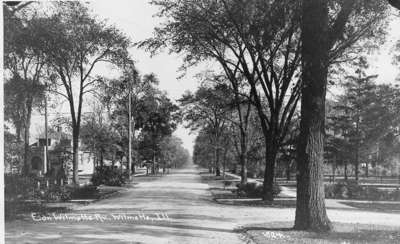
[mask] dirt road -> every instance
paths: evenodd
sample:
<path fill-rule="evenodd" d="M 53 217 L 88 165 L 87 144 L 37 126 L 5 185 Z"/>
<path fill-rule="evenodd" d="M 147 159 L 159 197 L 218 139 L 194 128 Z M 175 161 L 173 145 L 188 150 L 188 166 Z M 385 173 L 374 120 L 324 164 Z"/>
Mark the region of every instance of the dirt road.
<path fill-rule="evenodd" d="M 81 205 L 74 208 L 71 213 L 64 213 L 50 214 L 43 216 L 36 214 L 25 220 L 20 220 L 6 223 L 6 243 L 152 243 L 244 243 L 245 241 L 242 235 L 235 230 L 241 226 L 267 222 L 294 221 L 295 210 L 291 208 L 277 208 L 234 206 L 224 205 L 215 203 L 212 199 L 208 184 L 202 182 L 197 168 L 192 164 L 183 169 L 174 170 L 169 174 L 162 177 L 151 178 L 141 177 L 136 180 L 140 182 L 117 196 L 90 204 L 86 206 Z M 328 211 L 331 220 L 340 222 L 355 223 L 369 223 L 396 226 L 400 224 L 400 214 L 392 214 L 351 211 L 333 209 Z"/>

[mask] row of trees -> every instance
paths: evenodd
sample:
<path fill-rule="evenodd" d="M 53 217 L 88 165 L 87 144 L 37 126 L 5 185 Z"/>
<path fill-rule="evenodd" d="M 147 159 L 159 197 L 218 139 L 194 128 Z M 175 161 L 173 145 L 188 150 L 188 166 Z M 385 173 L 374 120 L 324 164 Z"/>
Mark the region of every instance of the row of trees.
<path fill-rule="evenodd" d="M 359 56 L 363 50 L 371 50 L 384 41 L 389 6 L 386 1 L 338 1 L 306 0 L 302 1 L 226 0 L 207 0 L 203 1 L 185 0 L 168 1 L 156 0 L 151 2 L 160 7 L 160 16 L 167 20 L 155 31 L 154 37 L 138 44 L 155 53 L 160 49 L 167 48 L 172 52 L 184 54 L 184 69 L 202 62 L 214 62 L 219 64 L 218 76 L 222 76 L 228 85 L 230 96 L 222 95 L 215 99 L 213 94 L 207 95 L 204 102 L 202 87 L 196 94 L 189 94 L 183 98 L 183 105 L 189 107 L 186 117 L 195 128 L 201 125 L 202 129 L 198 141 L 203 140 L 206 133 L 210 139 L 209 150 L 198 147 L 198 151 L 213 151 L 216 173 L 219 173 L 219 151 L 223 140 L 221 127 L 225 125 L 227 120 L 217 119 L 216 115 L 231 115 L 231 111 L 218 106 L 228 98 L 237 111 L 232 116 L 238 126 L 240 146 L 241 164 L 246 165 L 243 155 L 248 155 L 249 129 L 250 108 L 255 111 L 262 137 L 265 163 L 264 184 L 264 200 L 273 200 L 273 181 L 278 153 L 287 146 L 285 151 L 289 152 L 294 150 L 289 146 L 293 140 L 290 135 L 296 126 L 295 118 L 300 104 L 300 118 L 298 139 L 296 144 L 297 158 L 297 205 L 295 227 L 299 229 L 311 229 L 326 230 L 331 227 L 324 206 L 323 178 L 325 115 L 325 104 L 328 74 L 332 77 L 340 67 Z M 211 81 L 218 85 L 222 79 L 213 77 Z M 213 93 L 221 93 L 216 85 L 212 85 Z M 197 114 L 193 114 L 194 108 L 202 107 Z M 251 104 L 248 110 L 246 104 Z"/>
<path fill-rule="evenodd" d="M 177 166 L 181 163 L 176 162 L 171 155 L 179 156 L 183 163 L 188 160 L 188 154 L 182 147 L 182 142 L 171 135 L 179 121 L 178 107 L 157 86 L 159 80 L 152 74 L 140 76 L 128 52 L 131 42 L 120 30 L 93 16 L 85 4 L 78 2 L 29 3 L 13 6 L 3 3 L 5 27 L 5 49 L 4 56 L 6 72 L 5 83 L 5 118 L 15 129 L 15 136 L 10 129 L 6 134 L 10 140 L 15 139 L 15 144 L 24 143 L 23 159 L 24 173 L 28 173 L 30 169 L 29 157 L 30 128 L 33 110 L 44 107 L 44 97 L 64 98 L 68 105 L 70 116 L 63 122 L 67 122 L 72 134 L 73 170 L 73 182 L 78 183 L 78 161 L 79 139 L 92 150 L 97 152 L 101 163 L 104 157 L 114 159 L 119 151 L 126 155 L 128 150 L 128 131 L 130 126 L 137 132 L 132 147 L 136 152 L 135 159 L 156 159 L 172 162 Z M 110 79 L 100 75 L 101 62 L 110 64 L 123 75 L 115 79 Z M 90 114 L 84 112 L 89 100 L 96 100 Z M 131 100 L 132 124 L 128 124 L 129 96 Z M 40 11 L 46 7 L 46 14 Z M 165 146 L 171 141 L 171 147 Z"/>
<path fill-rule="evenodd" d="M 361 162 L 365 163 L 365 176 L 368 177 L 369 163 L 376 167 L 379 165 L 389 167 L 393 157 L 399 153 L 399 143 L 397 138 L 399 135 L 399 101 L 400 89 L 396 86 L 384 84 L 378 85 L 374 82 L 376 75 L 367 75 L 365 70 L 369 67 L 363 58 L 354 63 L 355 69 L 355 75 L 348 75 L 342 85 L 344 89 L 343 94 L 338 97 L 337 101 L 329 101 L 327 107 L 327 130 L 326 157 L 331 161 L 333 169 L 338 165 L 345 165 L 345 178 L 347 178 L 347 165 L 350 161 L 354 166 L 355 177 L 357 181 L 359 177 L 359 166 Z"/>
<path fill-rule="evenodd" d="M 355 76 L 350 74 L 343 77 L 343 81 L 336 85 L 333 89 L 342 90 L 342 94 L 332 97 L 327 103 L 327 121 L 326 126 L 327 134 L 325 148 L 325 162 L 330 163 L 334 174 L 338 167 L 344 167 L 345 179 L 349 168 L 354 166 L 355 177 L 358 181 L 360 163 L 366 164 L 364 174 L 368 176 L 369 164 L 389 170 L 396 168 L 393 159 L 399 153 L 398 149 L 399 97 L 400 90 L 398 86 L 383 84 L 379 85 L 374 82 L 376 75 L 368 76 L 365 70 L 369 67 L 363 57 L 353 63 Z M 235 170 L 237 165 L 241 166 L 241 183 L 247 183 L 246 175 L 261 176 L 264 170 L 262 163 L 265 159 L 265 144 L 262 138 L 262 131 L 255 108 L 250 101 L 243 98 L 237 107 L 235 103 L 235 99 L 227 81 L 214 76 L 219 82 L 206 79 L 194 94 L 188 93 L 180 100 L 188 126 L 200 132 L 195 144 L 193 157 L 195 163 L 209 168 L 211 172 L 215 167 L 217 176 L 222 163 L 227 168 Z M 286 143 L 281 146 L 277 155 L 275 176 L 285 176 L 288 180 L 295 171 L 294 167 L 296 143 L 299 133 L 299 111 L 295 111 L 292 121 L 292 125 L 289 129 Z M 246 139 L 241 147 L 242 138 Z M 329 173 L 326 166 L 325 173 Z M 348 74 L 354 72 L 349 70 Z M 241 116 L 243 112 L 245 116 Z"/>

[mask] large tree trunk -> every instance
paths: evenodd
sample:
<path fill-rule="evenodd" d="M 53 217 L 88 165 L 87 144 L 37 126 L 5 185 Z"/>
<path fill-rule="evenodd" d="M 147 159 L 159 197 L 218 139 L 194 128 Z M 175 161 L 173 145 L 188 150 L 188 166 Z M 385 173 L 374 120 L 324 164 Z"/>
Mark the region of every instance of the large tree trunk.
<path fill-rule="evenodd" d="M 100 167 L 102 168 L 104 165 L 104 153 L 102 149 L 100 152 Z"/>
<path fill-rule="evenodd" d="M 241 173 L 241 184 L 246 184 L 247 182 L 247 164 L 245 155 L 242 152 L 240 156 Z"/>
<path fill-rule="evenodd" d="M 243 129 L 242 131 L 241 129 L 241 134 L 240 149 L 240 153 L 239 157 L 241 168 L 241 184 L 243 184 L 247 183 L 247 153 L 246 138 L 246 134 Z"/>
<path fill-rule="evenodd" d="M 24 151 L 23 164 L 24 169 L 23 171 L 25 175 L 29 174 L 31 167 L 29 160 L 30 156 L 29 138 L 29 129 L 30 125 L 27 125 L 31 122 L 26 122 L 26 127 L 24 131 Z"/>
<path fill-rule="evenodd" d="M 220 176 L 221 174 L 220 170 L 219 153 L 219 147 L 216 147 L 215 152 L 215 170 L 216 176 Z"/>
<path fill-rule="evenodd" d="M 78 166 L 79 158 L 79 127 L 75 125 L 73 125 L 73 130 L 72 137 L 73 137 L 72 141 L 73 145 L 72 144 L 73 152 L 73 184 L 79 184 Z"/>
<path fill-rule="evenodd" d="M 359 177 L 359 148 L 357 144 L 355 159 L 355 180 L 358 181 Z"/>
<path fill-rule="evenodd" d="M 289 181 L 291 180 L 290 174 L 291 172 L 291 161 L 293 160 L 289 160 L 287 161 L 286 174 L 286 180 Z"/>
<path fill-rule="evenodd" d="M 226 149 L 224 150 L 223 159 L 223 177 L 225 180 L 226 165 L 227 156 L 228 150 Z"/>
<path fill-rule="evenodd" d="M 334 160 L 332 164 L 332 176 L 333 174 L 332 179 L 333 184 L 335 181 L 336 170 L 337 160 L 335 155 Z"/>
<path fill-rule="evenodd" d="M 275 163 L 278 151 L 276 146 L 272 144 L 267 144 L 266 153 L 266 164 L 264 173 L 263 192 L 263 200 L 269 201 L 273 201 L 274 196 L 273 195 L 274 176 L 275 170 Z"/>
<path fill-rule="evenodd" d="M 328 67 L 328 52 L 329 48 L 328 31 L 328 10 L 327 1 L 323 0 L 303 0 L 302 13 L 303 20 L 302 25 L 302 78 L 303 84 L 302 88 L 301 111 L 300 134 L 298 144 L 297 167 L 297 197 L 295 223 L 294 228 L 298 230 L 306 230 L 327 231 L 331 229 L 331 224 L 326 213 L 324 196 L 323 173 L 323 168 L 325 112 L 325 102 Z"/>
<path fill-rule="evenodd" d="M 17 126 L 16 124 L 16 134 L 17 142 L 21 142 L 21 132 L 22 128 L 20 127 L 22 127 L 20 122 L 19 121 Z"/>

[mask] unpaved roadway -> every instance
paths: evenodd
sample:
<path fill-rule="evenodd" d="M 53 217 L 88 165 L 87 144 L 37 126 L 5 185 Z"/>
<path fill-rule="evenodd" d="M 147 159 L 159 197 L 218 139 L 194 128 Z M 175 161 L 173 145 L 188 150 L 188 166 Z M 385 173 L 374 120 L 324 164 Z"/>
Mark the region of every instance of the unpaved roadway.
<path fill-rule="evenodd" d="M 189 165 L 182 169 L 172 170 L 170 174 L 160 177 L 142 177 L 135 179 L 139 182 L 116 196 L 87 205 L 76 205 L 71 213 L 40 216 L 36 215 L 25 220 L 19 220 L 6 223 L 6 243 L 147 243 L 151 244 L 162 243 L 245 243 L 245 237 L 236 230 L 241 226 L 269 222 L 293 221 L 295 212 L 294 208 L 278 208 L 256 207 L 224 205 L 215 203 L 212 199 L 208 184 L 201 181 L 200 171 L 195 165 Z M 400 214 L 380 213 L 334 209 L 329 209 L 328 214 L 332 221 L 340 222 L 400 226 Z"/>

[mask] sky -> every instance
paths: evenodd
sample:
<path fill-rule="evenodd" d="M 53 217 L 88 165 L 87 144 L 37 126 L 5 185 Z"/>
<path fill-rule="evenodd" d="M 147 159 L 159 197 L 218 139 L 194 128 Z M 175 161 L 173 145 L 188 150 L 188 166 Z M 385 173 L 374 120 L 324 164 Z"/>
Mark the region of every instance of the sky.
<path fill-rule="evenodd" d="M 141 41 L 152 36 L 153 29 L 160 24 L 162 20 L 154 16 L 157 12 L 157 7 L 150 5 L 148 0 L 96 0 L 89 2 L 89 6 L 100 19 L 107 19 L 108 23 L 114 25 L 121 30 L 131 39 L 133 43 Z M 136 62 L 136 66 L 141 73 L 144 74 L 152 72 L 156 74 L 160 81 L 160 89 L 167 91 L 170 98 L 177 99 L 187 90 L 194 91 L 199 84 L 193 76 L 211 64 L 189 70 L 185 77 L 178 79 L 179 74 L 178 70 L 182 62 L 182 58 L 175 54 L 170 54 L 164 52 L 153 57 L 148 53 L 143 50 L 131 47 L 130 52 L 133 58 Z M 400 38 L 400 17 L 390 23 L 389 29 L 391 29 L 387 44 L 382 47 L 379 52 L 370 56 L 371 65 L 370 74 L 379 74 L 377 82 L 382 83 L 393 82 L 395 78 L 400 72 L 392 63 L 391 49 L 395 41 Z M 192 133 L 181 125 L 176 131 L 175 135 L 181 138 L 185 148 L 192 152 L 194 141 L 196 135 Z M 33 117 L 33 127 L 38 131 L 43 130 L 43 116 L 37 113 Z M 112 73 L 107 66 L 101 66 L 99 71 L 102 73 Z M 68 114 L 68 108 L 64 111 Z"/>

